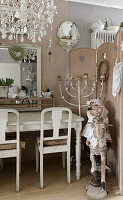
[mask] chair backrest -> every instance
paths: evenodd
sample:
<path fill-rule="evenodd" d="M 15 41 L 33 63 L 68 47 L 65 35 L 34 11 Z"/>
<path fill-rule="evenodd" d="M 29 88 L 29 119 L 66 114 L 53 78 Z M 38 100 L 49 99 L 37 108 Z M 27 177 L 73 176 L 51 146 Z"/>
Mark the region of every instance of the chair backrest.
<path fill-rule="evenodd" d="M 11 109 L 0 109 L 0 144 L 10 144 L 15 143 L 17 144 L 17 148 L 19 148 L 20 135 L 19 134 L 19 112 L 15 111 L 17 110 Z M 14 140 L 8 140 L 7 141 L 6 136 L 8 121 L 8 117 L 9 113 L 11 113 L 15 114 L 16 118 L 15 121 L 16 119 L 15 123 L 16 129 L 16 139 Z"/>
<path fill-rule="evenodd" d="M 69 108 L 63 107 L 50 107 L 52 108 L 47 108 L 42 111 L 41 114 L 41 132 L 40 139 L 40 143 L 41 145 L 42 141 L 50 140 L 67 139 L 67 144 L 70 143 L 71 135 L 71 126 L 72 116 L 72 112 Z M 45 137 L 44 130 L 47 123 L 52 124 L 53 135 L 50 137 Z M 63 119 L 66 124 L 67 132 L 64 137 L 63 136 L 59 134 L 59 129 L 63 129 L 62 128 L 61 126 Z"/>

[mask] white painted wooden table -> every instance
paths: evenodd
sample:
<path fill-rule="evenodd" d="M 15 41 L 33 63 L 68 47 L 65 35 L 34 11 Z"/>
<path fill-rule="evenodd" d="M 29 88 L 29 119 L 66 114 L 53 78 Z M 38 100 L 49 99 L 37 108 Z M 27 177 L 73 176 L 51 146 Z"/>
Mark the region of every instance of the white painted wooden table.
<path fill-rule="evenodd" d="M 40 125 L 41 113 L 39 112 L 24 112 L 20 113 L 20 132 L 38 131 L 40 130 Z M 82 121 L 84 121 L 85 120 L 81 117 L 74 114 L 72 114 L 72 128 L 74 128 L 76 133 L 76 179 L 79 180 L 80 178 L 81 155 L 81 135 L 82 125 Z M 15 119 L 13 115 L 11 113 L 9 116 L 8 126 L 8 130 L 6 131 L 11 132 L 15 130 L 15 128 L 14 123 Z M 49 112 L 46 116 L 45 121 L 45 130 L 50 130 L 52 129 L 51 120 L 51 116 Z M 67 127 L 67 123 L 66 125 L 67 119 L 67 114 L 63 114 L 63 118 L 62 120 L 61 127 L 62 129 Z"/>

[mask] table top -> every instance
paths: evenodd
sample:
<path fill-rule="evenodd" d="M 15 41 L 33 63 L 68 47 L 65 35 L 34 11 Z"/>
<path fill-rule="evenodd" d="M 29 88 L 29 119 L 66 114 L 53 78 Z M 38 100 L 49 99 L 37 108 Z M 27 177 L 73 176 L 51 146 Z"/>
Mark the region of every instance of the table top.
<path fill-rule="evenodd" d="M 20 130 L 21 132 L 28 131 L 36 131 L 40 130 L 41 120 L 41 112 L 22 112 L 24 113 L 20 113 Z M 6 131 L 11 132 L 15 131 L 15 123 L 16 119 L 14 114 L 9 114 L 8 125 L 8 130 Z M 72 114 L 72 126 L 70 127 L 75 128 L 77 123 L 82 123 L 80 122 L 84 121 L 84 118 L 81 117 L 75 114 Z M 52 126 L 51 122 L 52 122 L 51 118 L 51 114 L 50 112 L 45 115 L 45 130 L 50 130 Z M 67 126 L 66 122 L 68 121 L 68 114 L 64 113 L 62 119 L 61 124 L 61 128 L 66 128 Z"/>
<path fill-rule="evenodd" d="M 20 124 L 40 124 L 41 114 L 40 112 L 24 112 L 20 113 Z M 72 121 L 76 122 L 80 122 L 84 121 L 84 118 L 81 117 L 75 114 L 72 114 Z M 12 125 L 13 124 L 14 126 L 15 122 L 14 124 L 15 120 L 15 116 L 13 114 L 9 114 L 9 119 L 8 123 Z M 51 114 L 50 112 L 46 114 L 45 118 L 45 122 L 47 123 L 51 123 Z M 63 113 L 62 122 L 67 122 L 68 116 L 69 115 L 65 113 L 64 115 Z"/>

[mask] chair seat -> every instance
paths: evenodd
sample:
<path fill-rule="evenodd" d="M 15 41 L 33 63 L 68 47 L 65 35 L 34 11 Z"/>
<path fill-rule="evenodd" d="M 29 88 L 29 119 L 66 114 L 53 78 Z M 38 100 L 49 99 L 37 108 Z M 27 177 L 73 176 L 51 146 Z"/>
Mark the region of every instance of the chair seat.
<path fill-rule="evenodd" d="M 11 143 L 13 144 L 0 144 L 0 150 L 5 150 L 16 149 L 16 143 Z M 21 149 L 25 149 L 26 142 L 22 141 L 20 141 L 20 147 Z"/>
<path fill-rule="evenodd" d="M 49 146 L 58 145 L 62 145 L 67 144 L 67 139 L 59 139 L 57 140 L 52 140 L 44 141 L 44 146 Z M 36 140 L 39 146 L 40 142 L 40 137 L 37 137 Z"/>

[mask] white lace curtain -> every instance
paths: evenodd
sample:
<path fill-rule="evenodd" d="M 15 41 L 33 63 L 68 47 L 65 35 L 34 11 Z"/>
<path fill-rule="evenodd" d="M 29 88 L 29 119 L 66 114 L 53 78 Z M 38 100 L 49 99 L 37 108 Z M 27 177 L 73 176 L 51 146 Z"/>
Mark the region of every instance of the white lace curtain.
<path fill-rule="evenodd" d="M 114 66 L 113 75 L 112 90 L 112 94 L 114 97 L 117 96 L 117 95 L 120 91 L 122 83 L 123 71 L 123 46 L 122 42 L 123 34 L 123 29 L 120 29 L 117 35 L 116 42 L 116 61 Z"/>

